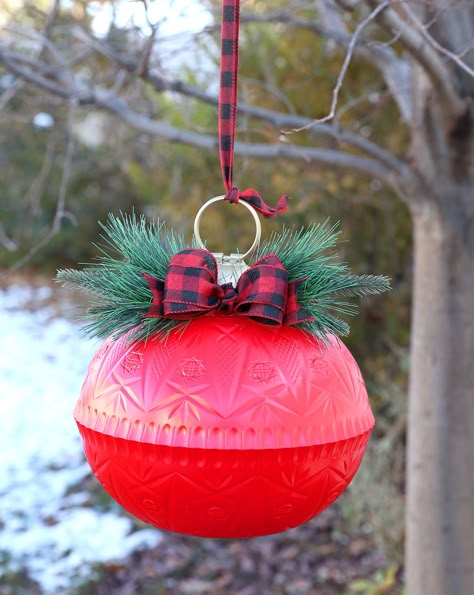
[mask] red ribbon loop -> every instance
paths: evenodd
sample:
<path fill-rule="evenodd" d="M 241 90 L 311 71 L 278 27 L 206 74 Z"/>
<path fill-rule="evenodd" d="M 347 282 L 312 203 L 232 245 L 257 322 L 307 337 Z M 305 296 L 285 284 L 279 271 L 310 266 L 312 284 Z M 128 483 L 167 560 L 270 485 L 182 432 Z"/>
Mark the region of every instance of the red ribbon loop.
<path fill-rule="evenodd" d="M 234 151 L 236 127 L 238 98 L 238 77 L 239 47 L 238 43 L 240 20 L 240 0 L 222 0 L 222 7 L 221 50 L 220 61 L 220 82 L 218 104 L 218 119 L 219 153 L 223 179 L 226 190 L 225 200 L 236 203 L 241 199 L 249 203 L 253 208 L 266 217 L 271 217 L 286 210 L 288 202 L 288 196 L 282 196 L 275 207 L 271 207 L 266 204 L 256 190 L 250 189 L 241 192 L 232 184 Z"/>
<path fill-rule="evenodd" d="M 153 296 L 152 304 L 145 317 L 150 318 L 170 318 L 180 320 L 190 319 L 214 311 L 218 311 L 246 316 L 262 323 L 276 326 L 296 324 L 314 319 L 299 304 L 297 298 L 297 287 L 304 279 L 288 282 L 288 273 L 276 254 L 271 254 L 263 257 L 243 273 L 239 279 L 235 289 L 230 282 L 220 286 L 217 282 L 217 262 L 211 253 L 203 249 L 185 249 L 172 257 L 164 281 L 143 273 Z"/>
<path fill-rule="evenodd" d="M 219 150 L 221 167 L 224 183 L 227 191 L 231 191 L 232 187 L 233 160 L 237 113 L 238 87 L 238 65 L 239 59 L 238 46 L 240 19 L 240 0 L 222 0 L 222 9 L 221 42 L 220 67 L 220 80 L 218 104 L 218 120 Z"/>

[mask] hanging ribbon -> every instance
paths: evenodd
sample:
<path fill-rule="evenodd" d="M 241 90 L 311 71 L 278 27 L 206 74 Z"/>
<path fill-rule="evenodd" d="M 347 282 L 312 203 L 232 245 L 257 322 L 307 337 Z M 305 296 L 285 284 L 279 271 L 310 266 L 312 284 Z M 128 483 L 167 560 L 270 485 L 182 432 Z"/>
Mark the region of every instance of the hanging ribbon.
<path fill-rule="evenodd" d="M 249 189 L 242 192 L 232 183 L 233 175 L 233 165 L 237 112 L 238 76 L 238 48 L 240 17 L 240 0 L 222 0 L 222 9 L 221 49 L 220 64 L 220 82 L 218 106 L 218 121 L 219 149 L 221 168 L 226 191 L 225 200 L 235 203 L 241 200 L 248 202 L 260 213 L 267 217 L 271 217 L 287 209 L 288 199 L 286 195 L 282 196 L 275 207 L 271 207 L 266 204 L 256 190 Z"/>
<path fill-rule="evenodd" d="M 180 320 L 186 320 L 215 311 L 250 317 L 258 322 L 274 326 L 293 325 L 313 319 L 305 309 L 301 307 L 297 300 L 297 287 L 304 279 L 288 282 L 288 273 L 277 256 L 272 254 L 263 257 L 241 275 L 235 288 L 230 282 L 222 285 L 217 284 L 218 272 L 217 262 L 211 253 L 203 249 L 186 249 L 172 256 L 164 281 L 142 272 L 154 297 L 146 318 L 168 318 Z"/>

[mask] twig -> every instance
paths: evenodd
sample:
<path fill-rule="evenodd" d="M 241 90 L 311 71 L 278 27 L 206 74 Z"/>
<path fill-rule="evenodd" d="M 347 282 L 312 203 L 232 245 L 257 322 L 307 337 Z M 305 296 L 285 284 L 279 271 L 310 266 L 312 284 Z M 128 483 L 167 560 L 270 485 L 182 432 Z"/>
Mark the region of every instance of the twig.
<path fill-rule="evenodd" d="M 124 70 L 122 69 L 117 72 L 116 78 L 111 88 L 111 92 L 115 94 L 119 94 L 119 93 L 123 87 L 127 79 L 128 73 Z"/>
<path fill-rule="evenodd" d="M 54 0 L 53 5 L 46 18 L 45 24 L 43 30 L 43 35 L 47 38 L 49 38 L 51 32 L 60 9 L 61 0 Z"/>
<path fill-rule="evenodd" d="M 33 84 L 37 87 L 59 96 L 65 99 L 70 99 L 72 96 L 72 91 L 60 84 L 57 84 L 46 78 L 37 72 L 44 70 L 42 64 L 29 58 L 25 59 L 21 58 L 17 60 L 17 54 L 5 51 L 0 47 L 0 62 L 2 62 L 9 71 L 22 78 L 23 80 Z M 30 67 L 27 71 L 19 66 L 18 67 L 17 61 L 21 61 L 25 63 L 29 63 Z M 38 65 L 38 69 L 34 72 L 33 65 Z"/>
<path fill-rule="evenodd" d="M 254 78 L 246 77 L 242 76 L 240 79 L 241 83 L 249 85 L 253 85 L 255 87 L 259 87 L 264 90 L 268 94 L 266 95 L 270 94 L 274 97 L 287 109 L 289 114 L 295 114 L 296 110 L 294 105 L 291 101 L 284 93 L 274 86 L 267 83 Z M 239 111 L 241 111 L 240 106 L 239 102 Z"/>
<path fill-rule="evenodd" d="M 55 60 L 65 68 L 67 65 L 66 60 L 58 49 L 51 40 L 42 33 L 23 27 L 16 25 L 11 25 L 4 28 L 4 30 L 33 41 L 38 42 L 38 46 L 36 50 L 31 56 L 35 58 L 42 58 L 47 49 L 48 51 Z"/>
<path fill-rule="evenodd" d="M 137 76 L 141 76 L 149 71 L 149 63 L 151 56 L 156 37 L 157 31 L 158 30 L 157 25 L 151 25 L 151 33 L 146 42 L 144 50 L 143 55 L 137 69 L 136 74 Z"/>
<path fill-rule="evenodd" d="M 438 54 L 417 29 L 413 27 L 405 20 L 390 6 L 385 6 L 385 10 L 381 11 L 378 21 L 383 27 L 391 33 L 398 33 L 400 42 L 410 54 L 420 65 L 424 69 L 443 103 L 443 109 L 447 116 L 452 115 L 456 116 L 463 112 L 464 104 L 452 86 L 448 70 Z M 378 0 L 368 0 L 369 5 L 373 6 Z"/>
<path fill-rule="evenodd" d="M 8 104 L 24 86 L 24 82 L 19 80 L 18 80 L 13 83 L 13 85 L 5 91 L 3 93 L 0 97 L 0 112 L 5 109 Z"/>
<path fill-rule="evenodd" d="M 72 162 L 74 151 L 74 140 L 73 127 L 77 104 L 76 99 L 70 99 L 69 103 L 66 147 L 58 197 L 55 214 L 50 230 L 40 241 L 30 248 L 27 254 L 13 264 L 7 271 L 10 272 L 18 270 L 30 261 L 41 249 L 45 247 L 60 230 L 62 220 L 65 216 L 65 207 L 68 187 L 70 179 Z"/>
<path fill-rule="evenodd" d="M 47 15 L 43 29 L 43 39 L 48 39 L 58 14 L 60 7 L 60 0 L 54 0 L 52 8 Z M 13 85 L 2 94 L 0 98 L 0 111 L 2 111 L 24 86 L 23 81 L 16 81 Z M 46 45 L 43 41 L 34 56 L 39 59 L 42 55 L 45 49 Z"/>
<path fill-rule="evenodd" d="M 373 97 L 376 96 L 376 101 L 382 98 L 389 97 L 391 96 L 390 92 L 387 90 L 383 92 L 376 90 L 378 91 L 371 91 L 361 96 L 356 97 L 346 103 L 338 109 L 337 113 L 334 118 L 334 122 L 338 123 L 340 120 L 347 112 L 365 102 L 374 103 Z"/>
<path fill-rule="evenodd" d="M 371 41 L 362 34 L 354 49 L 354 57 L 364 60 L 376 68 L 384 80 L 393 97 L 399 109 L 402 118 L 407 124 L 412 121 L 413 110 L 412 79 L 411 74 L 412 66 L 410 60 L 405 56 L 396 51 L 388 44 L 381 44 Z M 346 18 L 344 20 L 344 10 L 351 10 L 345 2 L 343 7 L 340 0 L 314 0 L 318 8 L 320 19 L 328 28 L 336 31 L 341 41 L 334 40 L 345 49 L 351 37 Z M 337 9 L 336 4 L 342 6 L 343 10 Z"/>
<path fill-rule="evenodd" d="M 305 126 L 288 130 L 282 130 L 283 134 L 297 133 L 312 127 L 312 126 L 330 121 L 335 117 L 340 91 L 349 66 L 359 37 L 364 28 L 372 21 L 389 5 L 390 0 L 386 0 L 373 9 L 371 13 L 358 24 L 348 44 L 344 60 L 336 81 L 336 84 L 333 90 L 330 110 L 328 114 L 322 118 L 315 119 L 309 124 Z"/>
<path fill-rule="evenodd" d="M 63 169 L 60 185 L 57 206 L 55 216 L 53 222 L 53 228 L 55 231 L 59 231 L 62 219 L 64 215 L 67 192 L 69 182 L 74 151 L 74 135 L 73 131 L 75 114 L 77 107 L 77 101 L 73 99 L 69 102 L 68 120 L 67 125 L 67 138 Z"/>
<path fill-rule="evenodd" d="M 3 226 L 1 222 L 0 223 L 0 242 L 4 247 L 7 251 L 13 252 L 17 250 L 18 246 L 16 242 L 9 237 L 5 231 Z"/>
<path fill-rule="evenodd" d="M 25 195 L 25 203 L 30 205 L 31 211 L 34 215 L 39 212 L 41 198 L 50 173 L 54 164 L 55 148 L 55 144 L 54 140 L 48 143 L 46 153 L 39 173 L 35 178 L 29 189 Z"/>
<path fill-rule="evenodd" d="M 425 40 L 434 48 L 441 53 L 446 56 L 471 76 L 474 77 L 474 69 L 470 68 L 461 58 L 474 48 L 474 41 L 469 44 L 459 55 L 449 50 L 441 44 L 428 32 L 427 28 L 417 17 L 410 7 L 406 2 L 402 2 L 403 8 L 410 19 L 417 28 Z"/>

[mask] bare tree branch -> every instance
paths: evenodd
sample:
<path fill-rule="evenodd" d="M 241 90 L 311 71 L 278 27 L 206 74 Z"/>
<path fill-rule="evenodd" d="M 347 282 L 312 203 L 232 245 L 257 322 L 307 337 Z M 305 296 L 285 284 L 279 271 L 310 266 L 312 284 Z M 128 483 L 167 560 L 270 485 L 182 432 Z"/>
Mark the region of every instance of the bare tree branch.
<path fill-rule="evenodd" d="M 56 149 L 55 140 L 51 140 L 48 144 L 44 158 L 39 172 L 25 195 L 25 203 L 29 205 L 33 214 L 36 215 L 40 212 L 40 203 L 52 169 L 54 164 L 54 160 Z"/>
<path fill-rule="evenodd" d="M 38 32 L 32 29 L 17 25 L 10 25 L 3 28 L 3 30 L 38 44 L 33 53 L 32 57 L 39 59 L 43 58 L 47 52 L 53 57 L 55 61 L 63 67 L 66 67 L 66 61 L 61 52 L 49 38 L 42 32 Z"/>
<path fill-rule="evenodd" d="M 63 167 L 55 213 L 52 224 L 48 232 L 43 236 L 41 240 L 31 247 L 29 251 L 20 259 L 13 264 L 8 270 L 9 272 L 14 271 L 19 269 L 29 262 L 41 249 L 45 247 L 60 230 L 62 221 L 66 215 L 65 208 L 67 193 L 71 172 L 74 150 L 74 142 L 73 125 L 77 106 L 77 102 L 73 97 L 69 101 L 66 144 Z"/>
<path fill-rule="evenodd" d="M 279 89 L 274 85 L 258 79 L 245 76 L 241 76 L 239 77 L 244 93 L 246 88 L 257 87 L 262 89 L 267 95 L 271 95 L 285 107 L 288 111 L 286 113 L 295 115 L 297 112 L 293 103 L 283 91 Z M 239 98 L 239 107 L 240 105 L 240 96 Z"/>
<path fill-rule="evenodd" d="M 39 88 L 61 97 L 65 99 L 69 99 L 73 93 L 62 85 L 55 83 L 41 75 L 33 72 L 31 68 L 27 70 L 21 67 L 17 64 L 17 55 L 3 50 L 0 47 L 0 62 L 2 62 L 8 71 Z M 30 59 L 27 60 L 20 55 L 22 59 L 18 61 L 27 62 L 31 65 L 37 63 Z M 79 103 L 84 103 L 83 98 L 78 97 Z"/>
<path fill-rule="evenodd" d="M 1 222 L 0 223 L 0 242 L 4 247 L 7 251 L 13 252 L 17 250 L 19 246 L 18 245 L 15 241 L 8 236 Z"/>
<path fill-rule="evenodd" d="M 73 100 L 82 105 L 93 105 L 108 112 L 116 115 L 136 129 L 152 135 L 172 141 L 210 150 L 218 150 L 217 137 L 211 136 L 189 131 L 178 129 L 164 122 L 155 121 L 130 109 L 125 102 L 116 95 L 105 90 L 96 88 L 92 90 L 78 85 L 63 87 L 46 79 L 42 76 L 21 67 L 11 60 L 5 52 L 0 49 L 0 60 L 13 72 L 24 80 L 46 91 L 67 99 Z M 377 177 L 392 185 L 399 171 L 375 160 L 330 149 L 325 149 L 301 147 L 289 144 L 263 144 L 235 143 L 235 153 L 249 157 L 268 159 L 278 157 L 294 160 L 302 160 L 308 162 L 317 162 L 342 167 L 351 167 Z M 403 169 L 403 164 L 397 163 L 399 170 Z"/>
<path fill-rule="evenodd" d="M 341 167 L 350 167 L 382 179 L 387 183 L 393 184 L 396 174 L 389 168 L 373 160 L 343 152 L 329 149 L 311 148 L 282 143 L 278 144 L 260 144 L 236 142 L 234 154 L 261 159 L 281 158 L 293 160 L 302 160 L 309 163 L 316 162 Z M 119 97 L 113 97 L 106 93 L 96 93 L 94 104 L 118 116 L 136 129 L 168 140 L 209 150 L 217 151 L 218 147 L 217 137 L 202 134 L 175 128 L 163 122 L 158 122 L 131 110 Z"/>
<path fill-rule="evenodd" d="M 450 81 L 450 76 L 448 70 L 438 54 L 426 41 L 420 33 L 406 22 L 399 15 L 392 7 L 388 6 L 378 15 L 378 22 L 388 31 L 392 34 L 397 34 L 400 42 L 417 62 L 423 67 L 430 79 L 448 115 L 459 115 L 465 110 L 463 102 L 456 93 Z M 378 0 L 367 0 L 368 4 L 373 8 L 379 5 Z"/>
<path fill-rule="evenodd" d="M 402 2 L 402 6 L 409 18 L 416 27 L 425 40 L 435 49 L 442 54 L 446 56 L 469 75 L 474 77 L 474 70 L 461 58 L 474 49 L 474 39 L 459 55 L 451 51 L 438 42 L 429 32 L 426 25 L 423 24 L 417 17 L 411 8 L 406 2 Z"/>
<path fill-rule="evenodd" d="M 24 82 L 18 79 L 13 85 L 3 92 L 0 96 L 0 113 L 24 86 Z"/>
<path fill-rule="evenodd" d="M 378 44 L 359 35 L 353 50 L 354 56 L 369 63 L 377 69 L 383 77 L 397 104 L 404 121 L 410 122 L 412 110 L 411 101 L 411 90 L 410 65 L 409 61 L 399 56 L 393 49 L 382 44 Z M 323 38 L 331 40 L 341 48 L 346 51 L 352 36 L 346 25 L 331 0 L 318 0 L 318 17 L 313 21 L 296 17 L 291 13 L 280 11 L 267 14 L 244 14 L 240 17 L 242 22 L 277 23 L 287 24 L 288 26 L 308 30 Z"/>
<path fill-rule="evenodd" d="M 340 91 L 350 63 L 352 59 L 355 47 L 358 39 L 363 29 L 372 21 L 376 18 L 379 13 L 387 7 L 391 0 L 385 0 L 379 5 L 374 10 L 358 24 L 348 44 L 344 60 L 336 81 L 336 84 L 333 89 L 332 100 L 329 113 L 322 118 L 315 119 L 307 126 L 291 130 L 291 132 L 299 132 L 314 125 L 324 123 L 331 120 L 335 117 Z"/>
<path fill-rule="evenodd" d="M 340 144 L 346 144 L 353 147 L 399 172 L 403 169 L 403 163 L 397 159 L 390 153 L 378 145 L 338 125 L 320 124 L 311 130 L 314 135 L 328 136 Z M 272 124 L 280 131 L 289 128 L 304 128 L 311 124 L 313 120 L 295 114 L 285 113 L 249 105 L 243 102 L 239 102 L 239 113 L 257 118 Z M 153 85 L 157 92 L 169 91 L 197 99 L 211 105 L 217 105 L 217 95 L 208 94 L 198 88 L 181 81 L 167 79 L 152 72 L 147 71 L 141 75 L 143 79 Z M 76 29 L 76 34 L 86 43 L 90 43 L 95 50 L 106 56 L 128 71 L 134 73 L 138 70 L 139 64 L 127 57 L 122 56 L 116 53 L 107 45 L 86 35 L 83 31 Z"/>
<path fill-rule="evenodd" d="M 151 25 L 152 31 L 149 37 L 148 37 L 140 64 L 136 71 L 137 75 L 139 76 L 148 71 L 149 67 L 150 60 L 152 53 L 154 44 L 156 39 L 157 29 L 156 25 Z"/>
<path fill-rule="evenodd" d="M 60 7 L 60 0 L 54 0 L 53 5 L 50 11 L 47 15 L 43 29 L 43 35 L 44 41 L 48 39 L 58 15 Z M 23 81 L 18 81 L 3 93 L 0 98 L 0 110 L 1 112 L 23 87 Z M 35 54 L 36 58 L 40 59 L 44 52 L 46 46 L 46 42 L 40 44 L 40 46 Z"/>
<path fill-rule="evenodd" d="M 52 4 L 52 8 L 47 15 L 44 26 L 43 31 L 43 35 L 48 39 L 53 28 L 55 22 L 60 10 L 61 0 L 54 0 Z"/>

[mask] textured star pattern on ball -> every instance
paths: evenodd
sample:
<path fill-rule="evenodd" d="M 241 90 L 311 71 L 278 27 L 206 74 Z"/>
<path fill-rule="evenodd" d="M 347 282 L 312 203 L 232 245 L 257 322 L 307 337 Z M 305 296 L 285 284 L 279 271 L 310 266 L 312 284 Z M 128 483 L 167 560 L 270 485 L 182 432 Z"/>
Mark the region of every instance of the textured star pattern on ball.
<path fill-rule="evenodd" d="M 205 367 L 203 362 L 197 358 L 193 357 L 184 359 L 178 366 L 178 374 L 182 375 L 185 378 L 193 380 L 198 378 L 205 373 Z"/>
<path fill-rule="evenodd" d="M 118 437 L 139 440 L 145 435 L 158 444 L 172 445 L 177 438 L 181 446 L 234 448 L 237 443 L 250 448 L 295 447 L 334 441 L 355 436 L 373 427 L 373 418 L 358 366 L 345 346 L 336 340 L 326 346 L 296 329 L 288 328 L 276 329 L 245 319 L 227 316 L 215 316 L 193 321 L 183 330 L 170 335 L 165 342 L 152 341 L 142 344 L 128 343 L 126 338 L 107 343 L 92 362 L 75 411 L 77 421 L 98 431 L 105 431 Z"/>
<path fill-rule="evenodd" d="M 133 351 L 126 354 L 122 361 L 122 365 L 125 370 L 131 373 L 135 371 L 142 365 L 143 361 L 143 353 L 139 351 Z"/>
<path fill-rule="evenodd" d="M 248 373 L 252 380 L 260 383 L 262 382 L 267 383 L 274 378 L 275 374 L 275 370 L 274 366 L 271 362 L 267 361 L 259 361 L 255 362 L 250 362 L 248 369 Z"/>

